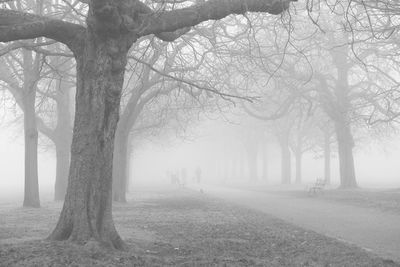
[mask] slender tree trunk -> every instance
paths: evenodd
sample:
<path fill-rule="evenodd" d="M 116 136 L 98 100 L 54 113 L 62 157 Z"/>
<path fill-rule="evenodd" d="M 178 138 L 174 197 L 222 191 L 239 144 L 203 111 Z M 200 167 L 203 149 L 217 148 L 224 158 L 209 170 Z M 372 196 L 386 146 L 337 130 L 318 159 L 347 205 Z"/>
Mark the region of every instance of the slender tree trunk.
<path fill-rule="evenodd" d="M 60 201 L 64 200 L 67 188 L 68 180 L 68 175 L 70 164 L 70 154 L 72 138 L 72 131 L 71 127 L 72 121 L 72 117 L 70 107 L 70 98 L 69 89 L 61 79 L 57 82 L 57 126 L 55 130 L 55 136 L 54 141 L 56 152 L 56 161 L 57 159 L 56 168 L 55 193 L 54 196 L 55 201 Z"/>
<path fill-rule="evenodd" d="M 324 171 L 325 181 L 327 185 L 330 185 L 331 181 L 331 154 L 330 139 L 330 135 L 329 131 L 325 131 L 324 134 Z"/>
<path fill-rule="evenodd" d="M 340 187 L 345 189 L 350 188 L 356 188 L 357 184 L 355 175 L 355 171 L 353 155 L 353 151 L 354 143 L 350 127 L 347 123 L 341 122 L 335 122 L 335 128 L 337 137 L 339 157 L 340 173 Z"/>
<path fill-rule="evenodd" d="M 31 89 L 25 94 L 24 99 L 24 127 L 25 149 L 25 185 L 23 207 L 40 207 L 39 193 L 38 172 L 38 159 L 37 155 L 38 141 L 38 132 L 36 122 L 35 104 L 36 90 Z"/>
<path fill-rule="evenodd" d="M 296 175 L 295 180 L 296 184 L 301 184 L 302 182 L 302 153 L 299 148 L 295 153 L 296 167 Z"/>
<path fill-rule="evenodd" d="M 61 142 L 55 142 L 56 156 L 56 175 L 55 188 L 54 201 L 63 201 L 66 193 L 68 181 L 68 175 L 70 164 L 70 142 Z"/>
<path fill-rule="evenodd" d="M 291 155 L 287 136 L 282 136 L 280 139 L 281 159 L 281 183 L 284 184 L 290 184 L 291 182 Z"/>
<path fill-rule="evenodd" d="M 24 76 L 23 95 L 24 126 L 25 152 L 25 183 L 23 207 L 40 207 L 38 173 L 38 132 L 36 118 L 35 102 L 36 98 L 37 81 L 39 74 L 39 56 L 33 57 L 33 52 L 23 49 L 22 53 L 24 70 L 23 71 Z"/>
<path fill-rule="evenodd" d="M 88 18 L 89 24 L 85 44 L 81 54 L 75 54 L 77 63 L 77 82 L 76 107 L 71 155 L 71 163 L 68 183 L 68 187 L 64 204 L 57 226 L 48 238 L 52 240 L 68 240 L 79 243 L 86 243 L 92 240 L 99 244 L 119 249 L 124 247 L 124 243 L 116 231 L 112 217 L 112 171 L 115 131 L 119 117 L 120 101 L 128 50 L 134 40 L 130 39 L 124 35 L 98 35 L 94 33 L 96 29 L 101 29 L 101 22 L 95 18 Z M 96 22 L 95 26 L 90 24 Z"/>
<path fill-rule="evenodd" d="M 126 132 L 120 133 L 117 128 L 117 132 L 115 142 L 114 156 L 113 175 L 113 200 L 119 202 L 126 202 L 126 193 L 128 176 L 129 158 L 128 152 L 129 140 L 129 133 L 124 133 Z"/>

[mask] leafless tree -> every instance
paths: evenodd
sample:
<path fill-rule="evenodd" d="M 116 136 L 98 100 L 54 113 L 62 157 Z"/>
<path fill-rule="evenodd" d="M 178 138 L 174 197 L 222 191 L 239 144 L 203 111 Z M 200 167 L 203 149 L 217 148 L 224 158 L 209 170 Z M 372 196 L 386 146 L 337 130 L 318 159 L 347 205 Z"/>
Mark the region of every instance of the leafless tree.
<path fill-rule="evenodd" d="M 152 34 L 166 41 L 172 41 L 188 31 L 190 27 L 207 20 L 219 20 L 231 14 L 242 14 L 248 12 L 267 12 L 273 14 L 279 14 L 288 8 L 290 1 L 271 0 L 267 1 L 253 0 L 245 1 L 210 1 L 186 7 L 156 12 L 150 7 L 142 2 L 135 0 L 114 1 L 102 0 L 100 1 L 87 1 L 86 26 L 63 20 L 4 8 L 0 10 L 0 41 L 6 42 L 44 37 L 58 41 L 68 46 L 75 56 L 77 69 L 77 94 L 69 180 L 67 194 L 58 224 L 50 236 L 51 240 L 68 240 L 84 243 L 92 239 L 115 248 L 123 248 L 123 243 L 114 226 L 111 210 L 112 202 L 112 167 L 115 132 L 119 116 L 119 109 L 128 52 L 130 48 L 140 37 Z"/>

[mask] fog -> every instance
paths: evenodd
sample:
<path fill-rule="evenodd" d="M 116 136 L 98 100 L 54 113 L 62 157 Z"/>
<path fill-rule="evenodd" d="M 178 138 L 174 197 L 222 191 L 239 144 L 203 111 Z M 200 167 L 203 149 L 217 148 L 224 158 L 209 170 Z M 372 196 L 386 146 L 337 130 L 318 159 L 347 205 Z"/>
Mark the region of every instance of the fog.
<path fill-rule="evenodd" d="M 166 142 L 148 142 L 133 153 L 130 163 L 129 190 L 133 189 L 137 186 L 157 186 L 170 184 L 170 178 L 167 172 L 180 172 L 185 168 L 189 182 L 195 175 L 196 168 L 200 167 L 202 171 L 202 181 L 209 184 L 226 185 L 233 184 L 238 186 L 249 184 L 248 177 L 248 169 L 245 169 L 245 177 L 230 177 L 223 179 L 227 175 L 217 166 L 223 166 L 227 156 L 220 152 L 222 139 L 225 147 L 235 147 L 238 143 L 227 143 L 227 136 L 220 131 L 220 125 L 231 126 L 232 122 L 224 120 L 201 121 L 196 128 L 197 134 L 190 138 L 173 137 Z M 393 138 L 389 140 L 372 142 L 354 151 L 357 176 L 360 187 L 365 188 L 395 188 L 400 187 L 400 165 L 398 161 L 400 157 L 400 138 Z M 3 165 L 0 169 L 0 176 L 1 200 L 7 200 L 22 201 L 24 185 L 24 149 L 23 138 L 20 127 L 7 126 L 0 131 L 0 161 Z M 51 200 L 54 191 L 55 175 L 55 152 L 51 145 L 39 147 L 39 175 L 40 195 L 46 200 Z M 258 168 L 258 182 L 272 187 L 280 185 L 280 151 L 272 139 L 271 144 L 267 147 L 268 159 L 268 181 L 264 181 L 261 177 L 261 167 Z M 318 177 L 324 177 L 324 159 L 317 153 L 306 152 L 304 156 L 303 163 L 303 188 L 309 183 L 313 183 Z M 339 168 L 337 154 L 332 155 L 332 187 L 339 186 Z M 292 167 L 292 180 L 296 170 Z"/>
<path fill-rule="evenodd" d="M 0 0 L 0 266 L 342 266 L 398 266 L 400 246 L 400 6 L 396 1 L 380 0 L 183 0 L 176 1 L 120 0 Z"/>

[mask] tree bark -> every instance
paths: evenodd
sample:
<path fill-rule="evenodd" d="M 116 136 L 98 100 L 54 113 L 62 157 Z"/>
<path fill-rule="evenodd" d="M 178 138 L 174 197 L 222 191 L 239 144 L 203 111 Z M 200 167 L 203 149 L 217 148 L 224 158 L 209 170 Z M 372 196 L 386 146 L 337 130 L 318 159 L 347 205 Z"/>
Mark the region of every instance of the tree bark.
<path fill-rule="evenodd" d="M 93 0 L 88 2 L 88 11 L 86 19 L 86 28 L 76 24 L 14 10 L 0 9 L 0 42 L 6 42 L 43 37 L 50 38 L 65 44 L 72 50 L 77 62 L 77 88 L 73 140 L 71 150 L 71 163 L 65 202 L 57 225 L 49 238 L 53 240 L 68 240 L 84 243 L 91 240 L 116 248 L 123 248 L 123 243 L 115 229 L 111 214 L 112 202 L 112 171 L 115 131 L 118 122 L 120 101 L 128 50 L 138 38 L 152 33 L 165 41 L 172 41 L 188 31 L 188 27 L 213 19 L 218 20 L 232 14 L 243 14 L 247 12 L 266 12 L 278 15 L 289 7 L 290 1 L 274 0 L 258 0 L 246 1 L 245 6 L 241 0 L 209 1 L 177 10 L 156 12 L 140 1 Z"/>
<path fill-rule="evenodd" d="M 353 153 L 354 142 L 350 127 L 348 123 L 338 121 L 334 123 L 337 137 L 339 157 L 340 173 L 340 188 L 346 189 L 351 188 L 356 188 L 357 184 L 355 175 L 355 171 Z"/>
<path fill-rule="evenodd" d="M 77 63 L 77 82 L 76 107 L 71 155 L 71 163 L 68 183 L 68 187 L 64 204 L 57 226 L 48 238 L 52 240 L 68 240 L 80 243 L 84 243 L 93 240 L 102 245 L 119 249 L 124 248 L 124 243 L 116 231 L 112 217 L 112 171 L 115 131 L 119 117 L 120 101 L 128 50 L 134 40 L 122 35 L 95 34 L 93 29 L 89 27 L 84 47 L 82 54 L 75 54 Z M 98 23 L 93 27 L 99 27 Z M 92 19 L 88 18 L 89 24 Z"/>
<path fill-rule="evenodd" d="M 126 202 L 126 196 L 128 177 L 129 157 L 128 153 L 129 149 L 128 150 L 129 142 L 129 133 L 119 133 L 118 128 L 115 140 L 114 158 L 113 171 L 113 200 L 119 202 Z"/>

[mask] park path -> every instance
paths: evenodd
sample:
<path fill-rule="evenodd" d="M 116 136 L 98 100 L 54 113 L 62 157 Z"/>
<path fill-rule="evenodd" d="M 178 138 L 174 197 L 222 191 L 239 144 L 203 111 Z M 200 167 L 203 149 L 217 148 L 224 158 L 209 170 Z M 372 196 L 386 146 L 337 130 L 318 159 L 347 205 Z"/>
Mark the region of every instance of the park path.
<path fill-rule="evenodd" d="M 202 189 L 205 194 L 220 198 L 235 204 L 266 213 L 303 228 L 353 244 L 363 248 L 384 258 L 391 259 L 400 263 L 400 215 L 392 213 L 377 211 L 379 210 L 351 206 L 339 203 L 333 203 L 321 201 L 317 198 L 300 198 L 283 194 L 263 192 L 221 187 L 207 185 L 202 185 Z M 198 187 L 192 187 L 192 189 L 198 190 Z"/>

